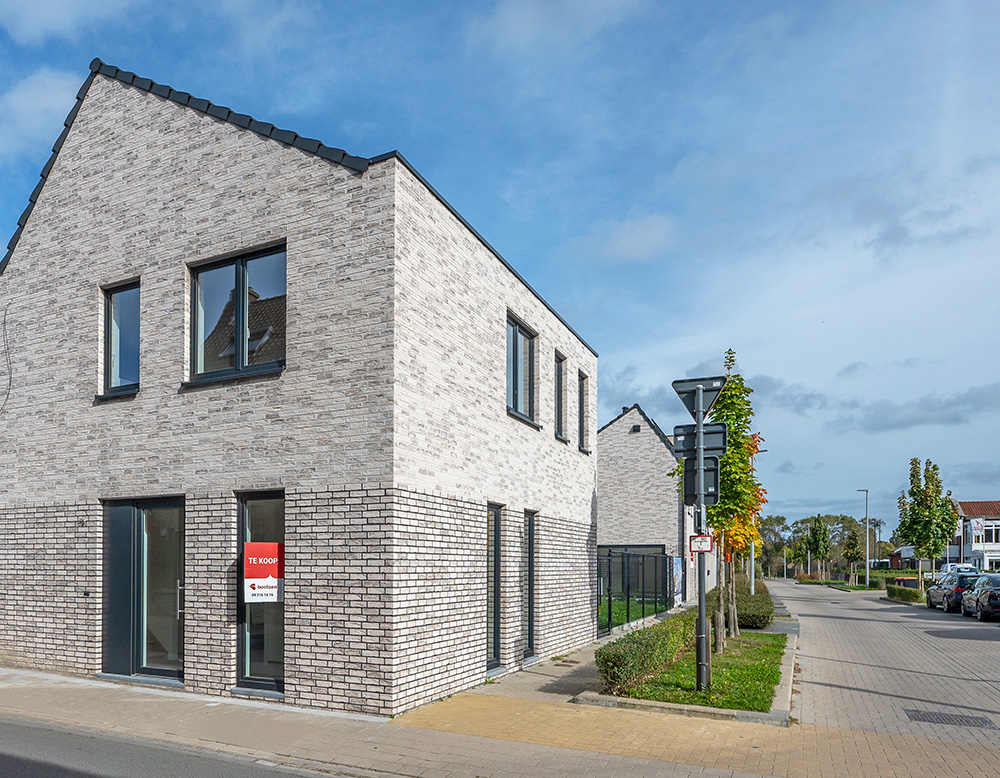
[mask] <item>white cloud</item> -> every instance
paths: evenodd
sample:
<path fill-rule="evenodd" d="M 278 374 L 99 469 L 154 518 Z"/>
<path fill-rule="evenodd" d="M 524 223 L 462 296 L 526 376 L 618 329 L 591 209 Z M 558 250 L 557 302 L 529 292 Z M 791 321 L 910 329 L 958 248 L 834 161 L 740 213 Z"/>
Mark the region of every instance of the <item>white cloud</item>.
<path fill-rule="evenodd" d="M 491 15 L 471 22 L 468 29 L 471 43 L 484 43 L 500 55 L 522 55 L 529 53 L 547 56 L 566 52 L 588 41 L 609 28 L 613 28 L 646 5 L 646 0 L 618 0 L 611 2 L 604 0 L 501 0 Z"/>
<path fill-rule="evenodd" d="M 11 90 L 0 96 L 0 160 L 15 157 L 27 152 L 36 152 L 47 149 L 44 144 L 51 143 L 57 138 L 62 128 L 62 121 L 70 109 L 81 83 L 81 75 L 42 69 L 15 84 Z"/>
<path fill-rule="evenodd" d="M 652 214 L 645 216 L 620 220 L 606 220 L 594 225 L 587 237 L 575 241 L 572 250 L 584 257 L 600 262 L 613 265 L 628 262 L 646 262 L 664 258 L 676 244 L 676 224 L 673 218 L 664 214 Z"/>
<path fill-rule="evenodd" d="M 0 0 L 0 24 L 16 42 L 23 45 L 38 44 L 50 37 L 73 38 L 84 29 L 95 23 L 114 17 L 130 6 L 137 4 L 143 0 L 103 0 L 96 2 L 88 0 L 10 0 Z"/>

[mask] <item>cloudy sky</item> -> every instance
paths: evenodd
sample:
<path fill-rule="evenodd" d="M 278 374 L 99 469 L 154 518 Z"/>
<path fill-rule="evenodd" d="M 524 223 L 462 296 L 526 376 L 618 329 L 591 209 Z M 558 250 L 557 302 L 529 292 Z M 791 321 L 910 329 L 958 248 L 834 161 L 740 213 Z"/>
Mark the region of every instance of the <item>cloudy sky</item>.
<path fill-rule="evenodd" d="M 152 0 L 0 0 L 0 230 L 7 241 L 93 57 L 366 157 L 397 148 L 550 301 L 600 354 L 600 423 L 636 401 L 666 429 L 690 420 L 669 387 L 672 379 L 720 373 L 724 351 L 732 347 L 755 394 L 756 426 L 766 439 L 758 470 L 771 498 L 767 510 L 796 519 L 818 511 L 864 515 L 864 488 L 870 489 L 871 515 L 897 523 L 895 498 L 906 483 L 910 457 L 930 458 L 940 465 L 945 483 L 960 499 L 1000 499 L 1000 372 L 995 349 L 1000 325 L 1000 5 L 993 2 L 731 2 L 628 0 L 500 0 L 496 2 L 349 2 L 234 0 L 159 3 Z"/>

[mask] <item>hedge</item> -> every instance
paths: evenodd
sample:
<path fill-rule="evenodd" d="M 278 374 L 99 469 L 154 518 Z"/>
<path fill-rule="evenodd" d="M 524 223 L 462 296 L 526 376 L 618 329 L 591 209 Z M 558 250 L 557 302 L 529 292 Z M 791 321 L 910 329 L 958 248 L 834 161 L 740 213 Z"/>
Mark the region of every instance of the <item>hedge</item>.
<path fill-rule="evenodd" d="M 920 603 L 924 602 L 924 594 L 918 589 L 903 586 L 887 585 L 886 589 L 888 597 L 894 599 L 909 602 Z"/>
<path fill-rule="evenodd" d="M 695 642 L 698 611 L 696 607 L 669 617 L 653 625 L 627 634 L 599 648 L 595 654 L 597 667 L 610 693 L 619 696 L 636 685 L 657 674 Z"/>
<path fill-rule="evenodd" d="M 767 626 L 773 620 L 774 606 L 766 586 L 762 580 L 755 581 L 755 593 L 751 595 L 748 581 L 745 576 L 737 575 L 734 579 L 736 586 L 736 597 L 737 617 L 739 628 L 760 629 Z"/>

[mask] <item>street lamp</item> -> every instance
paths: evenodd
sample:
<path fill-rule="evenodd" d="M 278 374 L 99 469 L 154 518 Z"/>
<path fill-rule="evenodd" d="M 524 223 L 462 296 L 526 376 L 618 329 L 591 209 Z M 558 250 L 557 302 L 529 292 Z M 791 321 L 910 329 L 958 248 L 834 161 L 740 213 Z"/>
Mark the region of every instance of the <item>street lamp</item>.
<path fill-rule="evenodd" d="M 870 536 L 868 511 L 869 505 L 869 489 L 858 489 L 857 492 L 864 492 L 866 496 L 865 501 L 866 506 L 865 513 L 865 527 L 866 531 L 865 540 L 865 559 L 866 581 L 866 589 L 869 588 L 870 563 L 869 558 L 870 553 L 869 548 L 869 534 Z"/>

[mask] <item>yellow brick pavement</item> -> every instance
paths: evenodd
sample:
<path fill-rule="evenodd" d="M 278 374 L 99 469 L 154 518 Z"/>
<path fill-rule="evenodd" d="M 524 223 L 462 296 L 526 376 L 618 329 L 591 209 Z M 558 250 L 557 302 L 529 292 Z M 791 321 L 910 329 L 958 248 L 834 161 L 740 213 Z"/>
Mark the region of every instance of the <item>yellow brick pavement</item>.
<path fill-rule="evenodd" d="M 722 721 L 473 693 L 464 693 L 395 718 L 393 725 L 632 757 L 638 757 L 703 767 L 793 778 L 838 778 L 876 773 L 880 778 L 915 778 L 921 776 L 975 778 L 1000 776 L 1000 737 L 996 747 L 904 735 L 797 723 L 787 728 L 759 724 Z"/>

